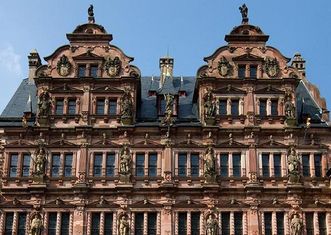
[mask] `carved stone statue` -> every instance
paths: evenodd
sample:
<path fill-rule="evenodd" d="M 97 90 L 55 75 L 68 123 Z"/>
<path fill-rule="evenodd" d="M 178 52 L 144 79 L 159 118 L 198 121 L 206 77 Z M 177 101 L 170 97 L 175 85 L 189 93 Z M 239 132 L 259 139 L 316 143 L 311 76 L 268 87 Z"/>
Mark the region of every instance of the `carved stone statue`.
<path fill-rule="evenodd" d="M 291 218 L 291 223 L 290 227 L 291 229 L 291 233 L 289 234 L 294 235 L 302 235 L 303 233 L 303 225 L 302 220 L 303 219 L 299 218 L 298 214 L 294 214 L 292 220 Z"/>
<path fill-rule="evenodd" d="M 242 19 L 242 24 L 247 23 L 248 23 L 248 9 L 246 5 L 244 3 L 240 8 L 239 6 L 240 13 L 241 11 Z"/>
<path fill-rule="evenodd" d="M 128 146 L 123 146 L 120 152 L 120 174 L 123 175 L 130 175 L 131 173 L 131 157 L 130 152 Z"/>
<path fill-rule="evenodd" d="M 215 101 L 213 99 L 213 95 L 211 91 L 212 90 L 208 90 L 204 97 L 204 115 L 206 119 L 215 117 L 216 112 L 216 108 Z"/>
<path fill-rule="evenodd" d="M 287 155 L 288 161 L 288 174 L 289 182 L 294 183 L 299 183 L 300 179 L 300 161 L 296 152 L 294 148 L 295 147 L 291 147 L 288 152 L 288 157 Z"/>
<path fill-rule="evenodd" d="M 47 155 L 45 150 L 41 145 L 38 150 L 35 152 L 33 160 L 34 164 L 34 170 L 33 175 L 39 177 L 41 177 L 45 175 L 45 166 L 47 159 L 46 155 Z"/>
<path fill-rule="evenodd" d="M 171 125 L 173 122 L 173 117 L 172 119 L 173 111 L 174 95 L 170 94 L 165 94 L 164 97 L 166 104 L 165 111 L 165 115 L 163 120 L 162 121 L 163 125 Z"/>
<path fill-rule="evenodd" d="M 88 9 L 88 15 L 89 17 L 93 17 L 94 15 L 93 6 L 92 3 Z"/>
<path fill-rule="evenodd" d="M 206 152 L 204 156 L 204 175 L 207 176 L 215 176 L 216 174 L 216 169 L 215 164 L 216 160 L 214 155 L 214 151 L 212 147 L 210 146 L 209 146 L 206 151 Z"/>
<path fill-rule="evenodd" d="M 42 233 L 43 227 L 43 223 L 41 219 L 41 215 L 39 214 L 35 214 L 31 222 L 30 229 L 30 234 L 33 235 L 41 235 Z"/>
<path fill-rule="evenodd" d="M 130 92 L 127 88 L 124 92 L 123 96 L 121 98 L 121 118 L 132 118 L 133 110 L 133 108 L 132 97 Z"/>
<path fill-rule="evenodd" d="M 128 215 L 122 215 L 119 222 L 119 235 L 128 235 L 129 233 L 129 222 L 127 216 Z"/>
<path fill-rule="evenodd" d="M 209 215 L 207 220 L 206 223 L 206 235 L 216 235 L 217 233 L 218 223 L 216 219 L 211 215 Z"/>
<path fill-rule="evenodd" d="M 285 107 L 285 114 L 286 118 L 295 118 L 295 109 L 294 105 L 291 100 L 291 96 L 289 94 L 286 98 L 286 101 L 284 105 Z"/>
<path fill-rule="evenodd" d="M 39 96 L 38 101 L 39 117 L 47 117 L 50 113 L 51 101 L 49 92 L 47 90 L 43 90 Z"/>

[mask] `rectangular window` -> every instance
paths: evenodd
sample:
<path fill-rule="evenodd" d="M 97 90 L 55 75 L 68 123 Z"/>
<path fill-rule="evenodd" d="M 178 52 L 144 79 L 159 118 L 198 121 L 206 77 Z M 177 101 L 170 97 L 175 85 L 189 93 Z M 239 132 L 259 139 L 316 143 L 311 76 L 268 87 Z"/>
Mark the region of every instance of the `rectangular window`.
<path fill-rule="evenodd" d="M 242 217 L 242 213 L 240 212 L 235 212 L 234 215 L 234 224 L 235 226 L 234 231 L 235 229 L 234 234 L 237 235 L 242 235 L 243 233 L 243 228 Z"/>
<path fill-rule="evenodd" d="M 136 176 L 144 176 L 145 174 L 144 175 L 145 161 L 145 154 L 143 153 L 137 153 L 136 156 Z"/>
<path fill-rule="evenodd" d="M 327 235 L 326 217 L 326 214 L 324 213 L 318 213 L 318 219 L 319 231 L 319 235 Z"/>
<path fill-rule="evenodd" d="M 281 154 L 279 153 L 274 153 L 273 157 L 274 163 L 274 176 L 276 177 L 280 177 L 282 176 L 281 171 Z"/>
<path fill-rule="evenodd" d="M 98 66 L 96 65 L 91 65 L 90 68 L 90 76 L 94 78 L 96 78 L 98 75 Z"/>
<path fill-rule="evenodd" d="M 17 173 L 18 159 L 18 154 L 11 154 L 10 157 L 10 163 L 9 176 L 12 177 L 17 177 Z"/>
<path fill-rule="evenodd" d="M 192 212 L 191 215 L 191 235 L 200 235 L 200 212 Z"/>
<path fill-rule="evenodd" d="M 72 175 L 72 170 L 73 154 L 71 153 L 67 153 L 69 154 L 65 154 L 64 165 L 64 177 L 71 177 Z"/>
<path fill-rule="evenodd" d="M 61 213 L 61 233 L 59 234 L 64 235 L 69 235 L 69 227 L 70 213 L 66 212 L 62 212 L 64 213 Z"/>
<path fill-rule="evenodd" d="M 13 227 L 13 221 L 14 213 L 12 212 L 8 212 L 4 215 L 6 216 L 5 227 L 5 233 L 3 234 L 8 235 L 12 235 Z"/>
<path fill-rule="evenodd" d="M 257 78 L 257 65 L 250 65 L 250 78 Z"/>
<path fill-rule="evenodd" d="M 110 234 L 109 235 L 113 234 L 113 213 L 105 213 L 104 224 L 104 234 L 106 235 Z"/>
<path fill-rule="evenodd" d="M 22 212 L 18 213 L 18 220 L 17 235 L 25 235 L 26 229 L 26 213 Z"/>
<path fill-rule="evenodd" d="M 68 114 L 71 115 L 75 115 L 76 113 L 76 100 L 72 99 L 68 100 Z"/>
<path fill-rule="evenodd" d="M 278 100 L 271 100 L 271 115 L 274 116 L 278 116 Z"/>
<path fill-rule="evenodd" d="M 143 235 L 144 233 L 144 213 L 135 213 L 135 221 L 134 225 L 135 229 L 135 233 L 133 234 L 138 235 Z"/>
<path fill-rule="evenodd" d="M 234 116 L 239 116 L 239 100 L 232 100 L 231 105 L 231 115 Z"/>
<path fill-rule="evenodd" d="M 92 213 L 92 217 L 91 230 L 91 235 L 100 235 L 100 213 Z"/>
<path fill-rule="evenodd" d="M 219 114 L 222 115 L 227 115 L 227 100 L 219 100 Z"/>
<path fill-rule="evenodd" d="M 179 153 L 178 158 L 178 176 L 186 176 L 187 174 L 187 154 L 185 153 Z"/>
<path fill-rule="evenodd" d="M 322 157 L 321 154 L 314 154 L 314 161 L 315 173 L 315 177 L 321 177 L 322 175 L 322 168 L 321 161 Z"/>
<path fill-rule="evenodd" d="M 277 228 L 277 235 L 283 235 L 284 233 L 284 213 L 282 212 L 276 212 Z"/>
<path fill-rule="evenodd" d="M 105 101 L 105 99 L 97 99 L 96 104 L 96 114 L 99 115 L 104 115 Z"/>
<path fill-rule="evenodd" d="M 148 213 L 147 223 L 148 227 L 148 231 L 147 234 L 150 235 L 156 235 L 157 229 L 157 224 L 156 226 L 157 218 L 157 213 Z"/>
<path fill-rule="evenodd" d="M 115 162 L 115 153 L 108 153 L 106 159 L 106 176 L 114 176 Z"/>
<path fill-rule="evenodd" d="M 264 231 L 265 229 L 264 234 L 267 235 L 272 235 L 272 213 L 270 212 L 265 212 L 264 215 L 264 226 L 265 228 Z"/>
<path fill-rule="evenodd" d="M 86 65 L 84 64 L 80 65 L 78 67 L 78 77 L 81 77 L 79 78 L 84 77 L 86 76 Z"/>
<path fill-rule="evenodd" d="M 314 228 L 313 213 L 311 212 L 307 212 L 306 214 L 305 212 L 306 228 L 307 235 L 314 235 Z"/>
<path fill-rule="evenodd" d="M 228 212 L 223 212 L 225 213 L 221 213 L 221 229 L 222 233 L 220 234 L 225 235 L 230 235 L 230 213 Z"/>
<path fill-rule="evenodd" d="M 152 177 L 156 177 L 157 175 L 157 153 L 149 153 L 148 164 L 148 175 Z"/>
<path fill-rule="evenodd" d="M 266 100 L 260 100 L 259 103 L 259 113 L 260 117 L 266 117 Z"/>
<path fill-rule="evenodd" d="M 60 169 L 60 155 L 58 154 L 53 154 L 52 157 L 52 161 L 51 176 L 54 177 L 59 177 Z"/>
<path fill-rule="evenodd" d="M 269 168 L 270 170 L 269 161 L 269 153 L 263 153 L 262 156 L 262 176 L 265 177 L 270 177 L 270 172 Z"/>
<path fill-rule="evenodd" d="M 196 177 L 200 176 L 199 175 L 199 154 L 197 153 L 192 153 L 191 156 L 191 176 Z"/>
<path fill-rule="evenodd" d="M 245 78 L 246 76 L 245 72 L 246 74 L 246 65 L 238 65 L 238 77 L 241 78 Z"/>
<path fill-rule="evenodd" d="M 306 177 L 310 177 L 310 155 L 308 154 L 302 154 L 302 160 L 303 176 Z"/>
<path fill-rule="evenodd" d="M 30 174 L 30 154 L 23 154 L 23 158 L 22 173 L 22 177 L 28 177 Z"/>
<path fill-rule="evenodd" d="M 224 153 L 220 154 L 220 175 L 223 177 L 227 177 L 229 176 L 228 165 L 229 160 L 228 155 L 227 153 Z"/>
<path fill-rule="evenodd" d="M 102 157 L 103 157 L 101 153 L 96 153 L 94 156 L 93 172 L 93 176 L 97 177 L 101 177 L 102 175 Z"/>
<path fill-rule="evenodd" d="M 187 213 L 185 212 L 182 212 L 178 213 L 178 234 L 187 234 Z"/>
<path fill-rule="evenodd" d="M 240 177 L 241 175 L 241 154 L 239 153 L 233 153 L 232 157 L 233 159 L 233 176 L 236 177 Z"/>
<path fill-rule="evenodd" d="M 116 115 L 117 113 L 117 100 L 109 100 L 109 115 Z"/>
<path fill-rule="evenodd" d="M 49 212 L 48 221 L 48 235 L 56 235 L 57 215 L 57 213 L 55 212 L 51 212 L 50 214 Z"/>
<path fill-rule="evenodd" d="M 62 99 L 57 99 L 56 102 L 56 107 L 55 114 L 58 115 L 63 115 L 64 104 L 64 100 Z"/>

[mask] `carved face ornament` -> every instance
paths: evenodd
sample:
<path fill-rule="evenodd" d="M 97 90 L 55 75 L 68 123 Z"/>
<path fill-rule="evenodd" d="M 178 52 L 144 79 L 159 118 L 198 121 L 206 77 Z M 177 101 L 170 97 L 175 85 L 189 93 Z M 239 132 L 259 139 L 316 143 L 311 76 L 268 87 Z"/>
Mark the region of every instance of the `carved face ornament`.
<path fill-rule="evenodd" d="M 105 67 L 107 74 L 111 77 L 117 76 L 120 72 L 121 68 L 121 62 L 119 58 L 119 57 L 116 56 L 114 59 L 111 59 L 110 57 L 106 60 Z"/>
<path fill-rule="evenodd" d="M 71 71 L 72 66 L 68 59 L 69 58 L 65 55 L 62 55 L 60 59 L 57 64 L 57 71 L 59 75 L 65 77 L 69 75 Z"/>
<path fill-rule="evenodd" d="M 268 76 L 273 77 L 277 76 L 279 72 L 279 64 L 276 58 L 272 58 L 268 57 L 265 60 L 265 70 L 268 75 Z"/>

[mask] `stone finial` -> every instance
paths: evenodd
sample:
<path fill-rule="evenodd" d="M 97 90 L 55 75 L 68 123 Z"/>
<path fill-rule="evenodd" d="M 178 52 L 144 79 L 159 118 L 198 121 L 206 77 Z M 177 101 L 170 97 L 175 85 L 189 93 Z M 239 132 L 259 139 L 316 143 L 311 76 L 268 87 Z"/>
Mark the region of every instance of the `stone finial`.
<path fill-rule="evenodd" d="M 95 21 L 93 8 L 93 6 L 92 3 L 88 9 L 88 23 L 93 23 L 94 25 Z"/>
<path fill-rule="evenodd" d="M 34 79 L 37 68 L 42 65 L 40 57 L 36 49 L 33 49 L 28 56 L 29 68 L 29 74 L 28 78 L 29 83 L 34 83 Z"/>

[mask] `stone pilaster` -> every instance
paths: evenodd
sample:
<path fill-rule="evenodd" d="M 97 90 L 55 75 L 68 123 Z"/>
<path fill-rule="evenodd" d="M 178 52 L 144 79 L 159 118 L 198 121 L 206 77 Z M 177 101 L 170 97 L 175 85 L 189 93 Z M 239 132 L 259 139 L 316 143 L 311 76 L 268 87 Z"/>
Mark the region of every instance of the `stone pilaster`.
<path fill-rule="evenodd" d="M 84 207 L 77 207 L 74 212 L 73 233 L 73 234 L 78 235 L 83 235 L 84 233 L 85 228 L 87 228 L 88 233 L 86 234 L 89 234 L 90 228 L 91 217 L 90 214 L 88 215 L 87 224 L 84 216 L 84 211 L 85 211 Z"/>

